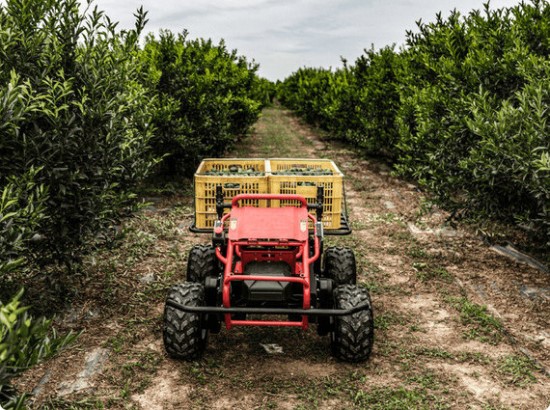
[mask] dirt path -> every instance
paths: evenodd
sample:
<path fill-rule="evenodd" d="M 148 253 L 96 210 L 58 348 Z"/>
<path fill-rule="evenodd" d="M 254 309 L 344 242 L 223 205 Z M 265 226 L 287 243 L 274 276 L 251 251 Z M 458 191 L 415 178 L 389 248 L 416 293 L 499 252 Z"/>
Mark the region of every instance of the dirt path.
<path fill-rule="evenodd" d="M 329 355 L 329 339 L 318 337 L 313 329 L 305 333 L 292 329 L 235 329 L 212 336 L 204 358 L 194 364 L 167 359 L 161 343 L 161 316 L 166 289 L 184 277 L 187 252 L 193 244 L 209 240 L 186 230 L 192 219 L 191 194 L 162 200 L 125 225 L 125 236 L 119 248 L 96 255 L 88 261 L 87 290 L 59 320 L 63 329 L 84 330 L 77 344 L 50 361 L 24 375 L 18 383 L 26 392 L 36 388 L 35 407 L 53 408 L 228 409 L 279 409 L 332 408 L 408 409 L 546 409 L 550 403 L 550 379 L 540 366 L 550 369 L 550 276 L 525 265 L 517 264 L 489 250 L 474 234 L 461 227 L 456 230 L 443 224 L 448 215 L 428 203 L 416 187 L 392 177 L 384 164 L 363 160 L 347 148 L 321 140 L 315 133 L 283 109 L 266 109 L 252 137 L 242 142 L 233 156 L 296 156 L 333 158 L 345 175 L 353 235 L 328 241 L 354 247 L 359 262 L 359 282 L 370 289 L 375 310 L 376 338 L 371 360 L 362 365 L 341 364 Z M 268 355 L 261 344 L 277 343 L 284 352 Z"/>

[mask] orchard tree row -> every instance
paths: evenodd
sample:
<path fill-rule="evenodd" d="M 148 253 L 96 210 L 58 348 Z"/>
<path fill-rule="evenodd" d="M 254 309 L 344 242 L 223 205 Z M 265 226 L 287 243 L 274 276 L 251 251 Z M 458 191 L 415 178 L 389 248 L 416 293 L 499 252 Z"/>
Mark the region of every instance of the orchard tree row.
<path fill-rule="evenodd" d="M 101 232 L 134 207 L 139 183 L 152 174 L 191 175 L 202 157 L 222 155 L 256 120 L 267 97 L 268 84 L 256 75 L 257 66 L 227 48 L 223 42 L 215 44 L 210 40 L 189 40 L 186 32 L 176 35 L 168 31 L 146 37 L 144 46 L 140 48 L 139 39 L 146 23 L 146 12 L 137 11 L 135 30 L 122 30 L 97 8 L 83 11 L 78 0 L 11 0 L 0 7 L 0 275 L 5 276 L 19 270 L 27 260 L 39 266 L 62 264 L 69 271 L 77 267 L 81 255 Z"/>
<path fill-rule="evenodd" d="M 382 156 L 391 161 L 399 174 L 414 179 L 451 210 L 472 217 L 510 222 L 527 230 L 544 242 L 550 241 L 550 33 L 550 4 L 544 0 L 534 0 L 514 7 L 491 10 L 487 4 L 483 11 L 473 11 L 463 17 L 454 10 L 446 20 L 439 14 L 433 23 L 417 22 L 417 30 L 406 33 L 406 45 L 398 50 L 393 47 L 367 51 L 353 63 L 337 70 L 302 68 L 279 84 L 278 95 L 283 104 L 296 111 L 309 122 L 327 130 L 331 137 L 351 143 L 367 155 Z"/>

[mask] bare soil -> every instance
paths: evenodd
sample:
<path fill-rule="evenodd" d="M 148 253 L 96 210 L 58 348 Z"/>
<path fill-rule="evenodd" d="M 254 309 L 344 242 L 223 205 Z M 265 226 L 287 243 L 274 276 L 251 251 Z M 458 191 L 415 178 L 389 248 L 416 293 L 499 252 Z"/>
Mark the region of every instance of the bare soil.
<path fill-rule="evenodd" d="M 84 289 L 55 321 L 61 331 L 74 330 L 83 332 L 76 343 L 51 360 L 26 372 L 18 381 L 19 389 L 28 392 L 35 390 L 33 408 L 184 409 L 306 409 L 345 409 L 352 408 L 387 409 L 546 409 L 550 403 L 550 297 L 550 276 L 492 251 L 468 226 L 449 227 L 445 222 L 449 214 L 430 203 L 428 198 L 414 185 L 394 177 L 384 162 L 363 159 L 350 148 L 325 139 L 290 113 L 277 107 L 265 110 L 252 135 L 241 143 L 230 156 L 332 158 L 345 174 L 348 207 L 354 231 L 350 237 L 328 237 L 329 244 L 354 247 L 359 265 L 359 282 L 371 291 L 375 313 L 376 336 L 372 358 L 364 364 L 344 364 L 329 356 L 329 340 L 318 336 L 313 328 L 307 332 L 284 328 L 238 328 L 212 335 L 203 359 L 192 363 L 170 360 L 163 351 L 161 331 L 163 302 L 168 287 L 184 279 L 187 253 L 194 243 L 208 242 L 209 237 L 192 234 L 186 228 L 192 221 L 192 192 L 162 198 L 123 225 L 124 234 L 114 249 L 100 251 L 87 261 Z M 86 359 L 99 348 L 108 352 L 108 358 L 86 373 Z M 269 355 L 261 344 L 280 345 L 282 353 Z M 89 373 L 82 389 L 77 385 L 68 393 L 67 387 Z"/>

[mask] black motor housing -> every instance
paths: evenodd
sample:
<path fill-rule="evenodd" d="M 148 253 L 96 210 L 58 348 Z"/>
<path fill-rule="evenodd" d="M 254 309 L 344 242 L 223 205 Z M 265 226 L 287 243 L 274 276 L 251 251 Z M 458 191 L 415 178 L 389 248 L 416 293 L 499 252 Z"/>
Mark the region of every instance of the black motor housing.
<path fill-rule="evenodd" d="M 284 302 L 290 300 L 292 295 L 292 283 L 288 282 L 270 281 L 261 281 L 245 280 L 243 288 L 243 298 L 250 302 Z M 245 267 L 244 274 L 249 275 L 278 276 L 291 276 L 292 272 L 290 266 L 284 262 L 270 262 L 260 261 L 258 262 L 249 262 Z"/>

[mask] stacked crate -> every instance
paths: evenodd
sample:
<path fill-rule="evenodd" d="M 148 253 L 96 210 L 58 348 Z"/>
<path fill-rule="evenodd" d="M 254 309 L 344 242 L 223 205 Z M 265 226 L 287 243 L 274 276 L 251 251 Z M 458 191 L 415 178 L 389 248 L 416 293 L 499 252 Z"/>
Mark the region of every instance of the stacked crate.
<path fill-rule="evenodd" d="M 268 193 L 267 168 L 267 161 L 263 159 L 241 159 L 230 158 L 226 159 L 206 159 L 202 161 L 194 177 L 195 191 L 195 226 L 199 229 L 212 229 L 217 218 L 216 209 L 216 186 L 221 185 L 226 200 L 240 194 L 253 194 Z M 242 205 L 266 207 L 268 202 L 263 200 L 245 201 Z"/>
<path fill-rule="evenodd" d="M 341 217 L 343 197 L 343 175 L 332 160 L 325 159 L 269 159 L 270 173 L 268 178 L 269 192 L 275 194 L 297 194 L 305 197 L 309 203 L 316 203 L 317 187 L 322 186 L 324 190 L 323 226 L 327 229 L 339 229 L 341 224 Z M 271 201 L 271 206 L 275 207 L 293 205 L 290 201 Z"/>
<path fill-rule="evenodd" d="M 221 184 L 224 194 L 225 201 L 239 194 L 269 193 L 276 194 L 297 194 L 305 197 L 309 203 L 316 203 L 317 186 L 324 186 L 324 201 L 323 224 L 326 229 L 340 229 L 343 198 L 343 175 L 332 160 L 322 159 L 229 159 L 205 159 L 199 167 L 195 175 L 195 228 L 200 229 L 212 229 L 216 218 L 216 187 Z M 253 201 L 245 201 L 243 205 L 264 207 L 268 206 L 277 207 L 298 205 L 290 201 L 283 201 L 273 200 L 269 203 L 263 199 Z"/>

